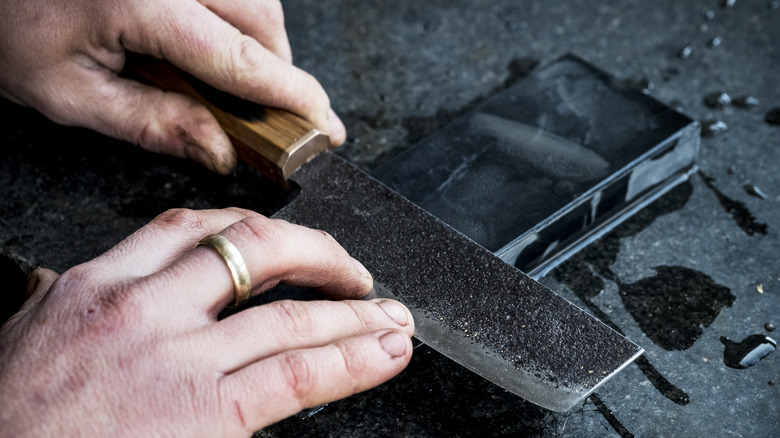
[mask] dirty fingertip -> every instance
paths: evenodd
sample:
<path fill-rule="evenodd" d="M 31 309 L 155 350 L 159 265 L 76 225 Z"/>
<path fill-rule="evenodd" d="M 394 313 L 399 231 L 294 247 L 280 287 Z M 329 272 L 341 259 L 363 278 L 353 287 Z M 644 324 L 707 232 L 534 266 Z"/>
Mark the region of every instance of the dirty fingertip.
<path fill-rule="evenodd" d="M 201 146 L 196 144 L 188 144 L 185 149 L 186 156 L 191 159 L 199 163 L 207 168 L 212 171 L 218 171 L 218 168 L 216 166 L 216 160 L 212 156 L 212 154 Z"/>
<path fill-rule="evenodd" d="M 234 152 L 229 153 L 225 153 L 220 156 L 215 157 L 213 162 L 214 168 L 216 172 L 222 175 L 227 175 L 231 173 L 235 170 L 237 163 L 237 158 Z"/>

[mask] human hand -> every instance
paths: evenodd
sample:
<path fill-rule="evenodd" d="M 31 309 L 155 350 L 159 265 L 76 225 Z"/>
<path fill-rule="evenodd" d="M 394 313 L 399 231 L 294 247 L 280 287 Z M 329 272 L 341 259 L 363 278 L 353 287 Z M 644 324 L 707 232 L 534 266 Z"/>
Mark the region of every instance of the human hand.
<path fill-rule="evenodd" d="M 86 127 L 117 138 L 138 144 L 149 150 L 194 159 L 212 170 L 225 174 L 235 167 L 236 155 L 228 138 L 210 112 L 190 98 L 164 91 L 117 76 L 124 66 L 126 50 L 165 59 L 215 87 L 260 104 L 287 109 L 302 116 L 330 136 L 333 147 L 342 144 L 346 136 L 344 126 L 332 110 L 326 93 L 314 77 L 292 65 L 291 52 L 285 29 L 281 3 L 277 0 L 128 0 L 106 1 L 80 0 L 0 0 L 0 95 L 17 103 L 33 107 L 57 123 Z"/>
<path fill-rule="evenodd" d="M 327 234 L 237 209 L 207 211 L 174 210 L 165 213 L 98 258 L 68 270 L 58 278 L 52 271 L 35 271 L 32 295 L 20 312 L 0 330 L 0 436 L 157 436 L 218 437 L 249 436 L 252 432 L 304 409 L 342 398 L 380 384 L 400 372 L 410 360 L 413 319 L 407 309 L 395 301 L 381 300 L 312 301 L 308 302 L 281 301 L 246 309 L 217 322 L 217 313 L 233 300 L 234 285 L 223 259 L 213 249 L 196 243 L 208 234 L 218 233 L 231 240 L 246 260 L 256 294 L 280 282 L 315 287 L 335 298 L 360 298 L 371 290 L 371 275 Z"/>

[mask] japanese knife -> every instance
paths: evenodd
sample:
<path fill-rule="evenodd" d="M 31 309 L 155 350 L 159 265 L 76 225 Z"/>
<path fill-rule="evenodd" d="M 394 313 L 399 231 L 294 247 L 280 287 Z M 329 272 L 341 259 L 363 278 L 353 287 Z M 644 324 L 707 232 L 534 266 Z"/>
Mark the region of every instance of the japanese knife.
<path fill-rule="evenodd" d="M 415 337 L 439 352 L 490 381 L 538 405 L 556 411 L 567 411 L 644 352 L 640 347 L 406 199 L 330 151 L 328 138 L 301 118 L 286 111 L 258 106 L 214 89 L 163 62 L 146 58 L 134 58 L 131 63 L 134 70 L 161 88 L 186 94 L 207 106 L 230 137 L 240 158 L 286 187 L 298 186 L 300 190 L 296 198 L 273 216 L 327 232 L 368 268 L 375 280 L 375 290 L 379 296 L 397 299 L 409 307 L 416 321 Z"/>

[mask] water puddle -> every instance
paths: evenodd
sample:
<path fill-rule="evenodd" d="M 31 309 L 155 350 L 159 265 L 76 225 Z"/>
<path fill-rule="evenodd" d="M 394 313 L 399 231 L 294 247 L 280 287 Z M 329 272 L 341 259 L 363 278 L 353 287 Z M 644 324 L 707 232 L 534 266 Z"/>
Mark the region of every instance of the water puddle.
<path fill-rule="evenodd" d="M 632 316 L 644 333 L 657 345 L 668 351 L 689 349 L 719 314 L 723 307 L 729 307 L 735 302 L 735 297 L 728 288 L 716 283 L 708 276 L 695 270 L 680 266 L 659 266 L 654 268 L 656 274 L 630 284 L 619 284 L 619 293 L 626 309 Z"/>

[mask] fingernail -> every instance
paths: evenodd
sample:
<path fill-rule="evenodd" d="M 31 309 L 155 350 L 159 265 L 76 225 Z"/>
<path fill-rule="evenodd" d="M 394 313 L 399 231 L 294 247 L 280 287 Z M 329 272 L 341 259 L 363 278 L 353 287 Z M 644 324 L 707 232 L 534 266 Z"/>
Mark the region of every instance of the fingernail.
<path fill-rule="evenodd" d="M 31 275 L 28 279 L 28 281 L 26 287 L 26 297 L 29 298 L 35 291 L 40 281 L 40 278 L 36 275 Z"/>
<path fill-rule="evenodd" d="M 406 326 L 408 323 L 408 314 L 405 308 L 401 304 L 396 301 L 390 300 L 376 300 L 377 303 L 382 309 L 393 321 L 402 326 Z"/>
<path fill-rule="evenodd" d="M 381 347 L 393 358 L 404 356 L 406 351 L 407 345 L 406 339 L 399 333 L 395 332 L 390 332 L 381 336 L 379 340 Z"/>
<path fill-rule="evenodd" d="M 330 138 L 332 146 L 339 146 L 343 144 L 346 139 L 346 129 L 343 123 L 336 113 L 330 108 L 329 113 Z"/>
<path fill-rule="evenodd" d="M 356 268 L 360 275 L 365 278 L 370 279 L 372 278 L 370 272 L 366 269 L 364 265 L 357 260 L 353 259 Z"/>

